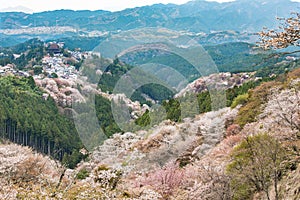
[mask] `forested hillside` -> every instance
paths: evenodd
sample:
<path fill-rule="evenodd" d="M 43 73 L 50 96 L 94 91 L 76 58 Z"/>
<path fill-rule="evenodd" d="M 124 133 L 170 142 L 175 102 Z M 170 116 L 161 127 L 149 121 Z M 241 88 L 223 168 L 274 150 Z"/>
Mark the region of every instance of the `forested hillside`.
<path fill-rule="evenodd" d="M 79 151 L 83 146 L 72 121 L 59 113 L 57 106 L 51 97 L 43 96 L 43 92 L 36 86 L 32 77 L 26 78 L 11 77 L 0 77 L 0 97 L 1 101 L 0 108 L 0 131 L 2 140 L 8 140 L 15 143 L 29 146 L 40 152 L 44 153 L 64 162 L 67 166 L 72 167 L 81 160 L 82 156 Z"/>
<path fill-rule="evenodd" d="M 231 100 L 235 95 L 231 108 L 226 108 L 197 115 L 193 118 L 186 118 L 180 122 L 166 120 L 157 125 L 145 130 L 115 134 L 92 152 L 88 160 L 79 164 L 75 170 L 64 170 L 61 166 L 53 164 L 53 161 L 39 155 L 33 155 L 30 149 L 14 145 L 0 145 L 0 151 L 4 156 L 0 177 L 4 192 L 0 189 L 0 197 L 8 196 L 13 198 L 17 196 L 24 198 L 33 199 L 42 196 L 46 198 L 50 196 L 55 199 L 87 199 L 91 198 L 116 199 L 198 199 L 299 199 L 300 195 L 299 188 L 300 149 L 299 138 L 299 84 L 300 70 L 297 69 L 275 80 L 257 83 L 250 82 L 240 87 L 234 88 L 227 93 Z M 30 174 L 23 174 L 24 170 L 30 170 Z M 42 187 L 43 182 L 47 182 L 48 187 Z M 170 104 L 176 105 L 176 101 L 170 100 Z M 36 187 L 43 193 L 37 193 Z"/>

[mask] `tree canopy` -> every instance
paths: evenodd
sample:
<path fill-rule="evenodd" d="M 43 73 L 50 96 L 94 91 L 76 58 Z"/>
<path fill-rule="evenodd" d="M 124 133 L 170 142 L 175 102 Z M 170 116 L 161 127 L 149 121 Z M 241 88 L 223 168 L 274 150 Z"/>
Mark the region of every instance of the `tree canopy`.
<path fill-rule="evenodd" d="M 286 48 L 290 46 L 300 46 L 299 39 L 300 41 L 300 13 L 292 13 L 292 16 L 288 18 L 278 18 L 279 21 L 280 19 L 281 25 L 278 30 L 268 29 L 262 30 L 264 31 L 259 32 L 260 38 L 260 43 L 259 41 L 260 46 L 264 48 L 265 49 L 279 49 Z"/>

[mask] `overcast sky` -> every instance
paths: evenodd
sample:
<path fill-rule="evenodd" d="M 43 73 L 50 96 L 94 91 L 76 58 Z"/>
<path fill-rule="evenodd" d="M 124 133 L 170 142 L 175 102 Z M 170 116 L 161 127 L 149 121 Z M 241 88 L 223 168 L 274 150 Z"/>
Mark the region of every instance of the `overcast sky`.
<path fill-rule="evenodd" d="M 37 12 L 44 11 L 61 9 L 84 10 L 104 10 L 117 11 L 122 10 L 126 8 L 131 8 L 139 6 L 150 5 L 157 3 L 162 3 L 166 4 L 169 3 L 182 4 L 187 2 L 191 0 L 0 0 L 0 11 L 18 11 Z M 234 1 L 232 0 L 207 0 L 212 1 L 223 2 Z M 300 0 L 293 0 L 296 1 L 300 1 Z"/>
<path fill-rule="evenodd" d="M 106 10 L 115 11 L 122 10 L 126 8 L 131 8 L 139 6 L 150 5 L 157 3 L 162 3 L 166 4 L 169 3 L 182 4 L 187 2 L 191 0 L 0 0 L 0 11 L 7 11 L 7 8 L 12 9 L 12 8 L 17 9 L 16 7 L 22 6 L 32 11 L 36 12 L 50 10 L 64 9 L 83 10 Z M 220 2 L 227 2 L 233 0 L 214 0 Z M 208 1 L 214 1 L 210 0 Z"/>

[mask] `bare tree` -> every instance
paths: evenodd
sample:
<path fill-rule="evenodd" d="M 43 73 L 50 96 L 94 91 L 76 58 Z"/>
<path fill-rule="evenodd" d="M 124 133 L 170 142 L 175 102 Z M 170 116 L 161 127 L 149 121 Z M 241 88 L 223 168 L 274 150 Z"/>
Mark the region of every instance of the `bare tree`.
<path fill-rule="evenodd" d="M 269 113 L 271 112 L 277 115 L 277 118 L 275 115 L 274 120 L 276 120 L 279 125 L 287 126 L 294 130 L 300 131 L 300 95 L 298 90 L 295 86 L 290 89 L 286 89 L 280 92 L 277 88 L 273 89 L 272 94 L 270 97 L 269 103 L 267 104 L 273 105 L 269 108 L 268 106 L 268 109 L 272 109 Z"/>
<path fill-rule="evenodd" d="M 199 199 L 208 200 L 212 199 L 217 200 L 228 200 L 232 199 L 233 195 L 233 193 L 230 187 L 230 177 L 224 173 L 224 170 L 219 166 L 214 166 L 210 163 L 207 163 L 207 165 L 203 165 L 199 166 L 198 171 L 200 179 L 199 183 L 195 184 L 190 194 L 188 199 Z"/>

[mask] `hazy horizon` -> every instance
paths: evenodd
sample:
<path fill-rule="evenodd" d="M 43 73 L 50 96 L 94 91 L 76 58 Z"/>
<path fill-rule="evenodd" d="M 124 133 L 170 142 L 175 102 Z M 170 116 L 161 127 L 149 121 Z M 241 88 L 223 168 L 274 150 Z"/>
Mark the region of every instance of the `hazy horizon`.
<path fill-rule="evenodd" d="M 96 1 L 92 0 L 85 0 L 83 4 L 81 0 L 73 0 L 71 4 L 69 1 L 51 0 L 44 0 L 42 5 L 39 0 L 12 0 L 4 4 L 0 4 L 0 12 L 5 12 L 20 11 L 30 13 L 57 10 L 63 9 L 78 10 L 97 10 L 118 11 L 123 10 L 127 8 L 131 8 L 149 5 L 158 4 L 160 3 L 165 4 L 171 3 L 176 4 L 183 4 L 188 2 L 192 0 L 142 0 L 144 1 L 125 0 L 120 2 L 120 0 L 100 0 Z M 233 0 L 206 0 L 209 1 L 213 1 L 221 3 L 235 1 Z"/>

